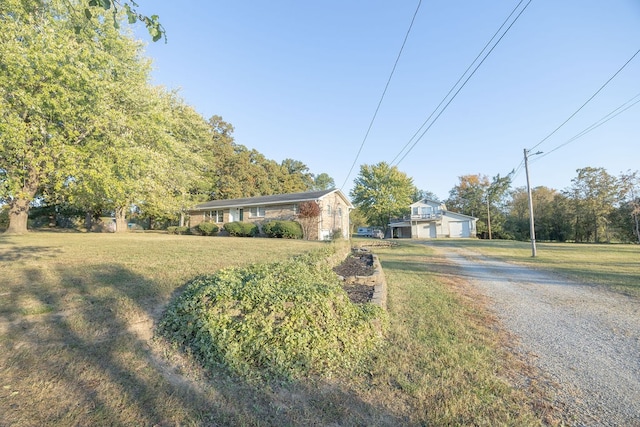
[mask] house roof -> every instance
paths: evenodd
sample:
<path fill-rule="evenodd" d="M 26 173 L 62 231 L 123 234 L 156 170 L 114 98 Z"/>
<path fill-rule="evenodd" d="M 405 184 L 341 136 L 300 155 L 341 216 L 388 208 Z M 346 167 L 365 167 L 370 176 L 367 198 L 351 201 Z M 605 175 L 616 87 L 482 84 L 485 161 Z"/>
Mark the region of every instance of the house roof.
<path fill-rule="evenodd" d="M 446 206 L 445 206 L 444 202 L 441 202 L 433 200 L 426 198 L 419 200 L 411 204 L 410 207 L 421 205 L 425 204 L 438 207 L 443 207 L 443 210 L 446 210 Z"/>
<path fill-rule="evenodd" d="M 467 219 L 474 220 L 478 220 L 478 218 L 476 217 L 471 216 L 455 212 L 449 211 L 445 211 L 447 212 L 443 212 L 443 216 L 444 215 L 451 217 L 457 217 L 461 219 Z"/>
<path fill-rule="evenodd" d="M 298 203 L 308 201 L 317 201 L 330 194 L 336 192 L 347 204 L 349 208 L 353 208 L 353 206 L 343 193 L 338 189 L 330 189 L 328 190 L 282 194 L 265 196 L 261 196 L 246 198 L 219 200 L 215 200 L 196 205 L 192 210 L 199 210 L 218 209 L 236 207 L 246 207 L 257 206 L 274 205 L 288 203 Z"/>

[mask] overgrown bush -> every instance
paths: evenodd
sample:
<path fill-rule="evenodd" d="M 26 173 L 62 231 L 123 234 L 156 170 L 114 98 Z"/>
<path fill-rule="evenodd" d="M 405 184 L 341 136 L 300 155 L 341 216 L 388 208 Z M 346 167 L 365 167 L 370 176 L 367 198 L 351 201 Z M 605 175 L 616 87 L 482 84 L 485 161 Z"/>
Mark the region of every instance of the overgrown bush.
<path fill-rule="evenodd" d="M 381 340 L 379 328 L 385 313 L 380 307 L 370 304 L 358 305 L 351 303 L 339 280 L 326 264 L 326 254 L 311 254 L 285 262 L 222 270 L 211 276 L 198 278 L 190 282 L 181 296 L 170 304 L 159 325 L 160 333 L 175 344 L 191 352 L 209 369 L 222 365 L 241 375 L 252 378 L 282 378 L 291 379 L 313 374 L 328 375 L 342 369 L 349 369 L 359 365 Z"/>
<path fill-rule="evenodd" d="M 243 237 L 250 237 L 258 235 L 258 228 L 255 224 L 251 223 L 241 222 L 232 222 L 224 225 L 224 229 L 232 236 Z"/>
<path fill-rule="evenodd" d="M 197 228 L 202 235 L 209 236 L 214 235 L 219 231 L 219 227 L 215 224 L 210 222 L 204 222 L 199 224 Z"/>
<path fill-rule="evenodd" d="M 303 233 L 302 226 L 298 222 L 292 221 L 279 221 L 271 221 L 263 225 L 262 229 L 265 234 L 269 237 L 283 238 L 292 239 L 300 239 L 303 237 Z"/>

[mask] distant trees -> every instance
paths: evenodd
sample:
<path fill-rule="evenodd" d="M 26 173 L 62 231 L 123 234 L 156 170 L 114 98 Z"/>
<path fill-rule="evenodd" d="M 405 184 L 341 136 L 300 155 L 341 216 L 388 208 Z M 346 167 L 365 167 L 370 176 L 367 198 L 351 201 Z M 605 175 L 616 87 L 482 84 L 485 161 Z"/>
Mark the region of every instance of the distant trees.
<path fill-rule="evenodd" d="M 354 180 L 355 185 L 350 194 L 353 203 L 367 219 L 369 225 L 383 227 L 386 231 L 390 219 L 408 213 L 409 206 L 413 201 L 413 197 L 417 190 L 413 184 L 413 180 L 395 167 L 391 167 L 385 162 L 381 162 L 375 165 L 362 165 L 358 177 Z"/>
<path fill-rule="evenodd" d="M 544 187 L 539 187 L 532 189 L 536 236 L 537 240 L 589 242 L 635 241 L 640 243 L 637 226 L 639 199 L 637 172 L 623 174 L 619 177 L 612 176 L 602 168 L 585 167 L 576 171 L 577 175 L 572 181 L 572 185 L 562 192 Z M 528 199 L 525 188 L 518 188 L 510 193 L 510 201 L 507 206 L 505 228 L 507 237 L 524 240 L 530 238 L 529 231 Z"/>
<path fill-rule="evenodd" d="M 602 168 L 585 167 L 576 171 L 578 175 L 571 181 L 572 185 L 563 191 L 542 187 L 532 188 L 536 240 L 547 241 L 606 242 L 615 241 L 640 243 L 640 181 L 638 172 L 628 172 L 617 177 L 611 175 Z M 446 205 L 449 209 L 479 218 L 478 231 L 481 236 L 489 237 L 489 226 L 494 237 L 508 239 L 526 240 L 530 238 L 528 196 L 526 188 L 510 189 L 510 176 L 503 177 L 497 176 L 490 180 L 485 175 L 461 175 L 460 181 L 450 192 Z"/>
<path fill-rule="evenodd" d="M 578 242 L 599 242 L 603 240 L 610 240 L 609 229 L 609 217 L 614 210 L 618 195 L 617 179 L 609 174 L 602 168 L 587 167 L 577 170 L 578 176 L 572 180 L 572 185 L 567 192 L 573 202 L 574 226 L 574 240 Z"/>

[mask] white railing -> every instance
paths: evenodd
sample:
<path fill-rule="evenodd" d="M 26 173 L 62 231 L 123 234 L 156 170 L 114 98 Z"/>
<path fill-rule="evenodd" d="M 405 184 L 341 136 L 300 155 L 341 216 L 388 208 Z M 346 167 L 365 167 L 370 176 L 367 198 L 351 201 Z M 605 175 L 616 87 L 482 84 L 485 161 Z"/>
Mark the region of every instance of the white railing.
<path fill-rule="evenodd" d="M 407 219 L 415 220 L 424 219 L 422 220 L 429 219 L 438 219 L 442 217 L 442 213 L 429 213 L 427 214 L 422 214 L 414 215 L 412 214 L 409 219 L 408 217 Z"/>

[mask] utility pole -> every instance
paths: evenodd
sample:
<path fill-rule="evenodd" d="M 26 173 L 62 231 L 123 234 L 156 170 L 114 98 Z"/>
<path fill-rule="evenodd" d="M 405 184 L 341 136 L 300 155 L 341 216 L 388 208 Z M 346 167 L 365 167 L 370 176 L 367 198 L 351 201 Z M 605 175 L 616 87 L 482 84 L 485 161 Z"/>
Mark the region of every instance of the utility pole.
<path fill-rule="evenodd" d="M 489 193 L 487 193 L 487 216 L 488 230 L 488 234 L 489 240 L 492 240 L 491 221 L 490 212 L 490 206 Z"/>
<path fill-rule="evenodd" d="M 536 257 L 537 253 L 536 246 L 535 237 L 534 216 L 532 200 L 532 193 L 530 183 L 528 165 L 528 150 L 524 148 L 524 160 L 526 175 L 527 186 L 528 196 L 529 212 L 530 218 L 530 230 L 532 250 L 532 257 Z M 543 154 L 539 150 L 538 152 L 532 154 L 532 155 Z"/>

